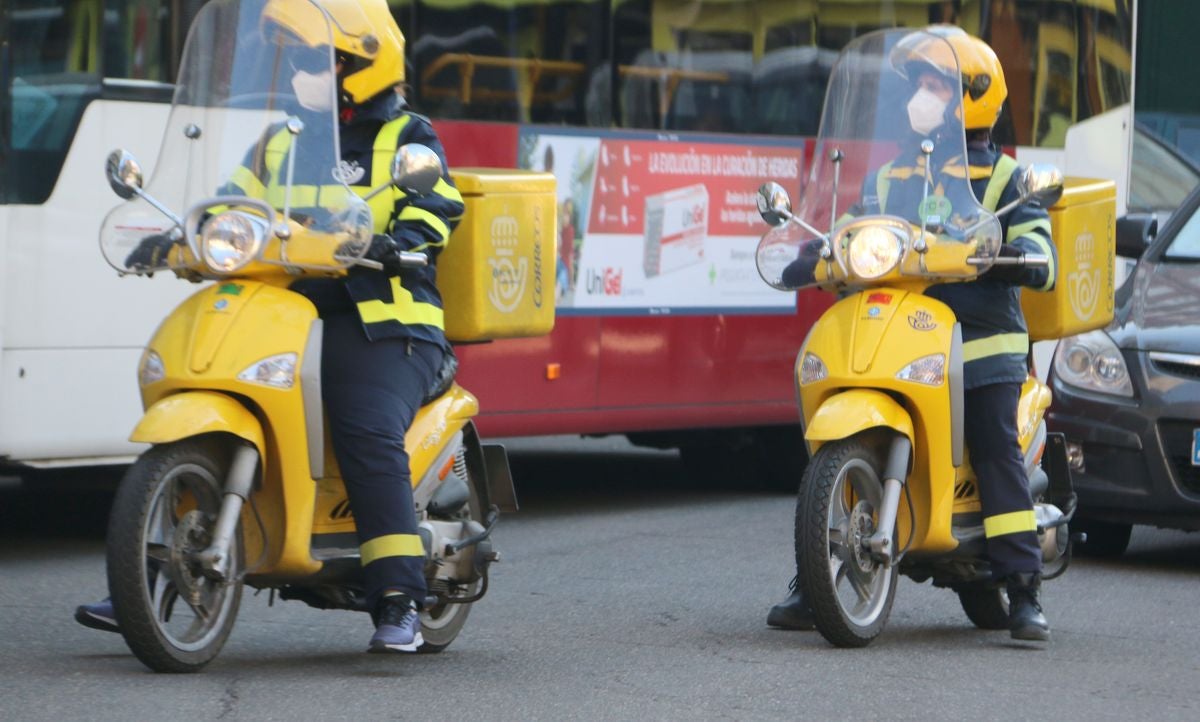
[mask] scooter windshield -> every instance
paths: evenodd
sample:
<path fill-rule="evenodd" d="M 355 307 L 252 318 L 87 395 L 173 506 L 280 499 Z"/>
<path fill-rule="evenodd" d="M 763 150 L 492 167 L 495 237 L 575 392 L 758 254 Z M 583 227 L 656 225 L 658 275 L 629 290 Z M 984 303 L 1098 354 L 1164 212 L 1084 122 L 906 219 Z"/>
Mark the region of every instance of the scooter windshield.
<path fill-rule="evenodd" d="M 842 51 L 832 70 L 810 173 L 794 213 L 796 218 L 767 232 L 758 246 L 758 266 L 765 281 L 784 291 L 815 285 L 829 288 L 863 287 L 906 275 L 935 279 L 968 279 L 987 269 L 1000 249 L 1001 229 L 996 217 L 981 206 L 971 188 L 972 174 L 981 174 L 969 166 L 963 120 L 963 79 L 952 46 L 939 34 L 901 29 L 879 31 L 855 39 Z"/>
<path fill-rule="evenodd" d="M 254 261 L 296 268 L 335 270 L 355 263 L 368 248 L 373 225 L 369 205 L 347 186 L 340 160 L 337 113 L 337 77 L 331 20 L 318 2 L 304 0 L 214 0 L 201 7 L 186 41 L 164 139 L 146 190 L 111 211 L 101 230 L 101 246 L 108 261 L 119 270 L 143 272 L 184 266 L 218 275 Z M 364 15 L 357 24 L 342 19 L 335 31 L 352 38 L 367 38 L 371 26 Z M 356 6 L 346 2 L 347 15 Z"/>

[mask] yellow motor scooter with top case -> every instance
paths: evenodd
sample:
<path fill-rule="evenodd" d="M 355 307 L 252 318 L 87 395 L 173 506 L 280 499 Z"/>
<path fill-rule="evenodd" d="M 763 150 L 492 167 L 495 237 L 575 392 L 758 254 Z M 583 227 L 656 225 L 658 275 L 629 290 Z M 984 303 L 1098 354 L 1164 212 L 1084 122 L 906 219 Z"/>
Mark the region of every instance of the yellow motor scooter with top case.
<path fill-rule="evenodd" d="M 100 234 L 105 258 L 122 274 L 170 272 L 192 281 L 210 281 L 166 317 L 144 351 L 138 373 L 145 413 L 130 439 L 152 445 L 127 471 L 114 501 L 108 535 L 108 579 L 120 632 L 135 655 L 154 671 L 185 672 L 201 669 L 216 656 L 233 628 L 244 584 L 318 607 L 365 610 L 355 523 L 326 437 L 320 383 L 322 322 L 310 300 L 288 288 L 300 276 L 339 276 L 354 266 L 374 263 L 363 258 L 374 230 L 372 199 L 380 195 L 429 193 L 442 175 L 441 159 L 427 147 L 411 144 L 373 159 L 375 188 L 362 198 L 338 179 L 337 121 L 334 112 L 297 111 L 286 80 L 275 75 L 302 54 L 303 67 L 333 66 L 332 53 L 260 34 L 255 0 L 206 4 L 192 24 L 165 136 L 153 178 L 144 190 L 139 165 L 129 154 L 115 150 L 106 166 L 112 188 L 127 201 L 108 214 Z M 472 422 L 479 405 L 445 367 L 406 436 L 429 594 L 420 617 L 425 653 L 444 650 L 462 630 L 471 607 L 487 590 L 489 565 L 499 557 L 489 539 L 500 511 L 516 509 L 504 447 L 482 444 Z M 504 190 L 504 204 L 519 241 L 513 252 L 542 261 L 537 271 L 551 278 L 555 244 L 542 229 L 555 227 L 553 178 L 545 174 L 472 174 L 472 187 Z M 276 136 L 282 128 L 290 134 L 286 175 L 267 198 L 217 194 L 261 136 Z M 473 340 L 549 333 L 554 322 L 552 300 L 524 298 L 519 328 L 505 328 L 502 321 L 456 322 Z M 489 212 L 486 195 L 466 198 L 467 215 L 442 257 L 471 258 L 474 244 L 491 244 L 472 214 Z M 457 262 L 459 270 L 438 279 L 444 296 L 468 300 L 487 291 L 470 263 Z M 329 22 L 318 4 L 299 2 L 318 21 Z M 427 256 L 405 253 L 402 263 L 423 266 Z M 226 38 L 240 38 L 233 51 L 221 45 Z"/>
<path fill-rule="evenodd" d="M 833 69 L 811 174 L 795 212 L 783 187 L 769 182 L 759 190 L 759 209 L 773 227 L 760 241 L 756 258 L 762 279 L 782 291 L 815 287 L 840 294 L 840 299 L 814 324 L 797 357 L 795 383 L 810 461 L 801 481 L 795 519 L 795 546 L 800 584 L 822 635 L 838 647 L 867 646 L 884 628 L 893 603 L 898 573 L 956 591 L 971 622 L 985 629 L 1008 629 L 1006 590 L 990 583 L 978 489 L 964 444 L 963 338 L 950 307 L 923 292 L 934 283 L 968 282 L 998 263 L 1048 266 L 1047 255 L 998 256 L 1002 241 L 1000 217 L 1017 204 L 991 212 L 976 200 L 965 171 L 965 137 L 960 118 L 948 118 L 946 131 L 920 143 L 925 192 L 899 211 L 889 202 L 887 215 L 867 214 L 866 194 L 874 193 L 877 170 L 897 157 L 903 141 L 894 118 L 909 90 L 888 87 L 889 52 L 910 30 L 876 32 L 851 41 Z M 1042 417 L 1051 400 L 1048 387 L 1032 375 L 1021 388 L 1017 424 L 1048 579 L 1063 573 L 1070 558 L 1068 525 L 1075 505 L 1063 438 L 1048 434 Z M 1113 211 L 1111 182 L 1065 181 L 1055 168 L 1034 165 L 1019 178 L 1023 202 L 1037 201 L 1050 208 L 1053 231 L 1060 244 L 1086 231 L 1099 240 L 1098 256 L 1111 264 Z M 1051 318 L 1029 317 L 1031 339 L 1047 339 L 1070 329 L 1103 326 L 1111 316 L 1111 285 L 1107 310 L 1085 319 L 1072 318 L 1068 283 L 1059 283 L 1062 301 L 1039 304 Z M 949 163 L 934 183 L 935 160 Z"/>

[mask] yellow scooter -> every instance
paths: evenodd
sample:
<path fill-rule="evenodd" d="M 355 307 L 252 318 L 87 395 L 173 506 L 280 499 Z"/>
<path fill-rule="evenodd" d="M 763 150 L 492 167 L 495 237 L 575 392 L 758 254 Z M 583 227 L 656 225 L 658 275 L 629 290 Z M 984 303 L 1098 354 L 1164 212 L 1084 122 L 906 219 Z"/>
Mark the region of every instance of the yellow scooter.
<path fill-rule="evenodd" d="M 297 112 L 280 79 L 262 70 L 287 65 L 265 59 L 306 52 L 305 67 L 334 62 L 328 51 L 278 46 L 258 34 L 257 12 L 238 12 L 236 3 L 212 3 L 202 8 L 192 27 L 155 176 L 145 190 L 137 161 L 120 150 L 109 156 L 109 184 L 126 202 L 108 214 L 100 234 L 105 258 L 121 273 L 171 272 L 193 281 L 212 280 L 167 316 L 144 351 L 138 373 L 145 413 L 130 439 L 153 445 L 127 471 L 114 501 L 108 535 L 108 578 L 119 628 L 134 655 L 156 672 L 198 671 L 216 656 L 233 628 L 244 584 L 321 608 L 364 609 L 359 553 L 353 516 L 326 437 L 320 384 L 322 324 L 311 301 L 287 288 L 299 276 L 344 274 L 351 266 L 372 264 L 363 258 L 374 227 L 370 199 L 398 187 L 411 194 L 429 193 L 441 175 L 441 160 L 425 146 L 408 145 L 374 163 L 383 168 L 379 185 L 361 199 L 333 173 L 339 161 L 335 112 Z M 482 444 L 472 422 L 479 405 L 446 368 L 408 431 L 407 442 L 429 594 L 420 618 L 425 652 L 441 652 L 460 634 L 471 607 L 487 590 L 489 565 L 498 558 L 489 539 L 500 511 L 517 508 L 503 447 Z M 227 180 L 258 139 L 283 129 L 291 135 L 286 181 L 264 198 L 210 194 Z M 314 199 L 292 189 L 299 177 L 324 181 Z M 216 63 L 220 44 L 227 38 L 240 38 L 230 62 Z M 149 237 L 168 240 L 160 254 L 133 254 Z M 408 254 L 403 262 L 422 266 L 424 254 Z M 452 242 L 471 245 L 470 229 Z"/>
<path fill-rule="evenodd" d="M 969 281 L 999 262 L 1047 265 L 1046 256 L 998 257 L 1002 239 L 1000 221 L 974 198 L 965 169 L 966 148 L 961 120 L 950 118 L 936 148 L 932 139 L 921 142 L 926 190 L 902 211 L 890 215 L 838 214 L 838 202 L 876 192 L 875 171 L 898 156 L 902 139 L 893 118 L 903 89 L 888 87 L 888 52 L 909 30 L 876 32 L 856 39 L 842 52 L 831 78 L 812 172 L 795 214 L 785 189 L 771 182 L 759 189 L 759 210 L 772 229 L 763 236 L 756 254 L 762 279 L 782 291 L 816 286 L 842 296 L 813 326 L 797 358 L 795 383 L 811 460 L 801 480 L 795 520 L 795 546 L 801 588 L 812 607 L 817 628 L 830 643 L 846 647 L 866 646 L 882 631 L 892 607 L 898 573 L 955 590 L 968 617 L 982 629 L 1008 629 L 1007 592 L 990 583 L 978 489 L 964 445 L 963 340 L 952 310 L 922 292 L 934 283 Z M 1068 523 L 1074 504 L 1063 439 L 1047 434 L 1042 417 L 1051 400 L 1048 387 L 1031 375 L 1022 387 L 1018 415 L 1019 437 L 1032 492 L 1047 579 L 1062 573 L 1069 559 Z M 1052 167 L 1034 165 L 1021 177 L 1023 201 L 1036 198 L 1049 208 L 1063 192 L 1063 177 Z M 942 158 L 962 171 L 942 173 L 934 184 L 931 170 Z M 1111 213 L 1099 216 L 1097 237 L 1102 238 Z"/>

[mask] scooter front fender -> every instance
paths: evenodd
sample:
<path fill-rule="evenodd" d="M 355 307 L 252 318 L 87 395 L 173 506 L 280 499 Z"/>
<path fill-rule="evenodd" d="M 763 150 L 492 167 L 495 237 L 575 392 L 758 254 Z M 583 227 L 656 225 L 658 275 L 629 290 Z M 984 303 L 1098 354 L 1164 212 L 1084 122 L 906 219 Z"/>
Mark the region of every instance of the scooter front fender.
<path fill-rule="evenodd" d="M 255 445 L 261 459 L 265 459 L 264 433 L 260 422 L 245 406 L 226 394 L 212 391 L 194 390 L 170 395 L 160 399 L 148 408 L 130 436 L 130 441 L 154 444 L 165 444 L 206 433 L 221 432 L 230 433 Z"/>
<path fill-rule="evenodd" d="M 872 389 L 858 388 L 840 392 L 826 399 L 806 424 L 805 437 L 814 451 L 824 442 L 848 438 L 869 428 L 887 427 L 905 435 L 916 449 L 913 422 L 908 412 L 888 394 Z"/>

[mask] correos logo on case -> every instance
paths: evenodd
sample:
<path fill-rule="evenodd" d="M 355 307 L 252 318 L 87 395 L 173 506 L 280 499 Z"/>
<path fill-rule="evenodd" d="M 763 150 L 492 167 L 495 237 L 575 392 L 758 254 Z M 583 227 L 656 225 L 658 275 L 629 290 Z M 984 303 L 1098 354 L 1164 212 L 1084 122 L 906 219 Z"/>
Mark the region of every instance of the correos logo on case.
<path fill-rule="evenodd" d="M 1076 269 L 1067 275 L 1068 295 L 1072 310 L 1079 320 L 1086 321 L 1095 314 L 1100 294 L 1100 268 L 1092 268 L 1092 256 L 1094 248 L 1094 236 L 1088 231 L 1077 236 L 1075 244 Z"/>
<path fill-rule="evenodd" d="M 517 219 L 511 216 L 496 216 L 491 223 L 491 239 L 493 256 L 487 260 L 492 270 L 492 286 L 488 293 L 489 299 L 495 308 L 503 313 L 510 313 L 515 310 L 523 295 L 528 273 L 528 258 L 516 258 L 519 242 L 519 225 Z"/>

